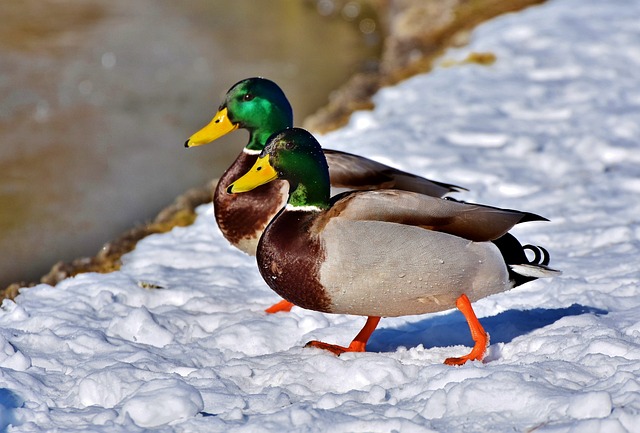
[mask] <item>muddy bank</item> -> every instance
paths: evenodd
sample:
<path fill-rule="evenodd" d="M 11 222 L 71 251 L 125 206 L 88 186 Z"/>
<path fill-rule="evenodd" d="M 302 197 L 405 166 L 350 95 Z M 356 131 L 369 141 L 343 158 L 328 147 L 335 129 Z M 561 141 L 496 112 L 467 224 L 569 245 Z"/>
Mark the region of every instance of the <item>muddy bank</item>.
<path fill-rule="evenodd" d="M 462 45 L 467 41 L 470 30 L 482 22 L 501 14 L 515 11 L 531 5 L 542 3 L 543 0 L 516 0 L 509 2 L 494 0 L 436 0 L 428 2 L 421 0 L 365 0 L 377 14 L 377 21 L 381 25 L 384 41 L 382 54 L 379 62 L 373 70 L 357 74 L 329 96 L 329 104 L 314 114 L 306 118 L 302 125 L 312 131 L 325 132 L 338 128 L 346 122 L 353 111 L 372 108 L 371 96 L 381 87 L 393 84 L 416 74 L 428 72 L 436 59 L 449 47 Z M 194 220 L 194 208 L 211 200 L 212 183 L 188 191 L 176 199 L 174 203 L 159 213 L 153 221 L 133 228 L 103 247 L 95 256 L 57 263 L 48 274 L 42 277 L 40 282 L 53 285 L 65 278 L 84 272 L 109 272 L 119 268 L 121 256 L 135 247 L 136 242 L 150 234 L 165 232 L 176 226 L 188 225 Z M 0 296 L 12 298 L 16 296 L 19 288 L 35 285 L 37 282 L 17 282 L 0 292 Z M 490 53 L 480 54 L 473 61 L 490 63 L 493 59 Z M 348 1 L 335 1 L 333 13 L 339 13 Z"/>

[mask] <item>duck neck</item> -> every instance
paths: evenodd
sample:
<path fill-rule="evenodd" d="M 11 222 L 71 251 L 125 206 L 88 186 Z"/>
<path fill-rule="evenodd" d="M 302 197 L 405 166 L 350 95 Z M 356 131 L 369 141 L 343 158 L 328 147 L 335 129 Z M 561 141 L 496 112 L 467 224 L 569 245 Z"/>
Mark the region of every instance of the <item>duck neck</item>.
<path fill-rule="evenodd" d="M 325 210 L 329 208 L 329 194 L 319 190 L 311 185 L 300 183 L 290 194 L 287 204 L 287 208 L 291 210 Z"/>
<path fill-rule="evenodd" d="M 324 210 L 330 208 L 330 183 L 328 169 L 326 163 L 323 158 L 324 165 L 315 163 L 305 165 L 300 176 L 289 177 L 290 192 L 288 202 L 288 209 L 307 209 L 316 208 L 319 210 Z"/>
<path fill-rule="evenodd" d="M 270 104 L 263 108 L 262 115 L 256 117 L 259 121 L 253 125 L 245 123 L 244 127 L 249 130 L 250 136 L 249 142 L 245 148 L 256 151 L 262 151 L 266 145 L 267 140 L 274 134 L 284 130 L 293 126 L 293 119 L 291 111 L 283 109 L 273 104 Z"/>
<path fill-rule="evenodd" d="M 249 130 L 250 136 L 249 141 L 245 148 L 252 151 L 261 152 L 264 148 L 268 138 L 274 133 L 279 132 L 271 129 L 260 128 L 253 130 Z"/>

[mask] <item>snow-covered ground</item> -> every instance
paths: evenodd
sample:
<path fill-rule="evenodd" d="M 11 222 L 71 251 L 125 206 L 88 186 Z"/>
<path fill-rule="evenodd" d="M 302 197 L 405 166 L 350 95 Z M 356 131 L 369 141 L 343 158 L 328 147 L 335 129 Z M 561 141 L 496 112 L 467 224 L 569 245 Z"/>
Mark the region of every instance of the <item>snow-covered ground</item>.
<path fill-rule="evenodd" d="M 490 51 L 498 57 L 494 66 L 465 65 L 439 69 L 378 93 L 375 111 L 356 113 L 347 127 L 319 138 L 325 146 L 364 154 L 417 173 L 470 188 L 457 198 L 543 214 L 552 222 L 521 224 L 514 233 L 523 241 L 547 246 L 554 266 L 565 273 L 559 278 L 537 281 L 475 303 L 475 310 L 492 338 L 487 360 L 452 368 L 441 363 L 446 357 L 464 354 L 471 342 L 463 316 L 456 312 L 383 320 L 371 340 L 368 353 L 340 356 L 301 347 L 311 339 L 347 344 L 365 321 L 360 317 L 327 315 L 295 308 L 290 314 L 265 315 L 261 310 L 278 299 L 262 281 L 251 258 L 230 247 L 217 230 L 210 205 L 201 206 L 195 225 L 146 238 L 126 258 L 122 271 L 104 275 L 87 274 L 63 281 L 55 288 L 44 285 L 22 291 L 16 302 L 4 301 L 0 315 L 0 431 L 17 432 L 63 431 L 132 432 L 142 431 L 273 432 L 470 432 L 474 431 L 607 432 L 640 431 L 640 145 L 640 1 L 551 0 L 548 4 L 496 19 L 475 30 L 469 47 L 447 53 L 446 58 L 463 59 L 471 51 Z"/>

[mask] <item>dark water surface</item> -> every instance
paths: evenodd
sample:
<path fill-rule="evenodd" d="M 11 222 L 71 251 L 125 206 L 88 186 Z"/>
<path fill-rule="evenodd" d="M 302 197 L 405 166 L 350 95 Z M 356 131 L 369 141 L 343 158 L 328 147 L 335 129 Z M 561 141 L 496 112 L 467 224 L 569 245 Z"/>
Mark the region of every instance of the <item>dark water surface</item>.
<path fill-rule="evenodd" d="M 227 89 L 239 79 L 260 74 L 278 82 L 290 97 L 298 123 L 325 103 L 328 94 L 361 68 L 365 60 L 375 58 L 378 48 L 359 31 L 360 18 L 350 21 L 339 14 L 327 17 L 317 12 L 317 5 L 331 8 L 331 3 L 300 0 L 237 0 L 230 2 L 199 0 L 117 0 L 108 2 L 97 0 L 24 0 L 0 2 L 0 114 L 0 288 L 14 281 L 39 279 L 55 262 L 95 254 L 100 246 L 134 225 L 149 219 L 182 192 L 218 176 L 239 152 L 246 140 L 246 133 L 238 131 L 217 144 L 187 150 L 182 147 L 186 137 L 209 121 Z M 347 15 L 357 13 L 357 3 L 350 2 Z"/>

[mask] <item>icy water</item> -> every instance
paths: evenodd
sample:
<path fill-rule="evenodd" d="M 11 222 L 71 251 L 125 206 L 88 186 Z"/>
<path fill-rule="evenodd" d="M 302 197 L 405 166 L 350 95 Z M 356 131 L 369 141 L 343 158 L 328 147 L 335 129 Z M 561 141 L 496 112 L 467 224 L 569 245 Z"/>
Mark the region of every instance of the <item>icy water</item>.
<path fill-rule="evenodd" d="M 329 93 L 376 55 L 377 46 L 359 30 L 360 17 L 348 21 L 344 15 L 357 16 L 357 4 L 352 2 L 344 12 L 326 16 L 318 12 L 316 2 L 283 0 L 266 2 L 247 0 L 228 2 L 197 0 L 174 2 L 167 0 L 109 1 L 25 0 L 0 2 L 0 116 L 0 288 L 13 281 L 38 279 L 57 261 L 95 254 L 100 246 L 135 224 L 144 222 L 189 187 L 198 186 L 219 175 L 240 150 L 247 136 L 239 131 L 218 144 L 189 150 L 182 147 L 187 136 L 210 120 L 226 90 L 239 79 L 259 74 L 279 82 L 291 99 L 298 123 L 325 103 Z M 325 7 L 324 13 L 330 12 L 331 2 L 318 2 Z"/>

